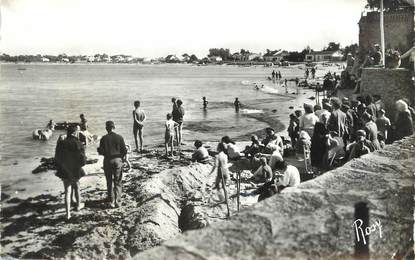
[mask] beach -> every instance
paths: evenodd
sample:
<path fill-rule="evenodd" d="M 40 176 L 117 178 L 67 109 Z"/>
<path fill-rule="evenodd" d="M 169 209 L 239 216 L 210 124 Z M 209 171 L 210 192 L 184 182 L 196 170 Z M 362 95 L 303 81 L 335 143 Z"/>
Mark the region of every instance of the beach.
<path fill-rule="evenodd" d="M 92 240 L 97 239 L 102 235 L 104 241 L 121 243 L 138 232 L 126 232 L 126 226 L 132 227 L 135 223 L 121 220 L 135 212 L 146 199 L 138 199 L 162 187 L 158 178 L 178 169 L 186 175 L 192 172 L 188 167 L 196 167 L 200 173 L 188 188 L 178 194 L 181 199 L 171 198 L 167 201 L 179 200 L 173 207 L 182 208 L 181 202 L 190 190 L 199 190 L 201 194 L 213 195 L 200 188 L 211 166 L 191 166 L 189 161 L 194 139 L 201 139 L 214 150 L 215 144 L 224 135 L 231 136 L 242 146 L 249 141 L 250 135 L 254 133 L 262 138 L 265 127 L 272 127 L 284 137 L 290 113 L 302 108 L 303 103 L 315 104 L 313 90 L 300 89 L 298 96 L 293 82 L 289 82 L 288 95 L 284 88 L 266 79 L 272 69 L 261 67 L 214 66 L 200 67 L 170 65 L 154 66 L 136 66 L 122 65 L 118 67 L 98 65 L 92 68 L 66 66 L 65 73 L 60 70 L 63 66 L 49 68 L 45 65 L 38 71 L 36 65 L 28 65 L 25 71 L 17 71 L 13 65 L 6 65 L 7 70 L 2 68 L 2 78 L 15 82 L 17 77 L 21 77 L 21 82 L 26 82 L 23 86 L 10 82 L 2 87 L 0 97 L 3 104 L 1 108 L 2 132 L 10 133 L 10 138 L 2 141 L 1 169 L 2 209 L 6 217 L 3 226 L 3 253 L 18 257 L 54 257 L 81 256 L 85 251 L 81 249 L 83 243 L 89 243 L 87 234 L 90 230 L 94 235 Z M 96 154 L 97 143 L 87 147 L 87 156 L 99 162 L 85 166 L 87 174 L 81 181 L 81 190 L 87 203 L 87 209 L 75 214 L 74 221 L 68 228 L 62 218 L 64 214 L 62 184 L 52 170 L 34 175 L 30 172 L 39 165 L 41 157 L 53 157 L 55 144 L 59 133 L 55 133 L 52 139 L 46 142 L 30 140 L 31 129 L 43 127 L 49 119 L 71 121 L 79 121 L 77 115 L 85 112 L 93 134 L 104 135 L 104 121 L 112 118 L 116 123 L 116 132 L 124 136 L 128 144 L 132 145 L 132 104 L 135 99 L 140 99 L 149 117 L 145 127 L 145 149 L 150 152 L 143 155 L 131 154 L 133 169 L 124 179 L 128 205 L 113 215 L 100 204 L 105 194 L 105 179 L 102 168 L 102 158 Z M 185 111 L 183 156 L 171 161 L 161 159 L 164 116 L 171 110 L 170 98 L 175 96 L 183 98 Z M 213 208 L 202 206 L 209 200 L 194 193 L 191 198 L 199 202 L 198 207 L 209 223 L 226 219 L 224 204 Z M 179 233 L 180 229 L 176 222 L 169 237 L 155 237 L 154 241 L 148 243 L 137 238 L 134 253 L 153 246 Z M 130 255 L 127 246 L 110 246 L 101 252 L 106 246 L 98 243 L 96 254 Z M 290 68 L 276 68 L 289 78 L 303 77 L 304 70 L 298 66 Z M 131 77 L 127 79 L 118 76 L 105 78 L 107 68 Z M 243 106 L 237 114 L 233 107 L 233 97 L 239 97 Z M 207 111 L 201 109 L 201 96 L 206 96 L 209 102 Z M 110 224 L 116 226 L 114 234 L 101 234 L 112 230 L 98 228 Z M 322 76 L 328 71 L 336 71 L 335 66 L 319 70 L 317 76 Z M 151 187 L 146 192 L 138 190 L 145 179 Z M 153 211 L 149 210 L 132 218 L 137 221 Z M 255 90 L 254 84 L 264 84 L 265 89 Z M 257 200 L 242 201 L 246 208 Z M 162 179 L 162 183 L 176 183 L 175 179 Z M 234 170 L 242 170 L 247 166 L 236 164 Z M 53 76 L 49 78 L 35 77 L 40 74 Z M 147 234 L 158 233 L 149 227 Z M 88 217 L 97 220 L 83 223 Z M 66 248 L 69 240 L 74 248 Z M 38 240 L 43 233 L 43 243 Z M 62 76 L 57 82 L 56 75 Z M 150 215 L 150 224 L 154 216 Z M 25 223 L 20 229 L 16 227 Z M 77 75 L 78 81 L 72 76 Z"/>

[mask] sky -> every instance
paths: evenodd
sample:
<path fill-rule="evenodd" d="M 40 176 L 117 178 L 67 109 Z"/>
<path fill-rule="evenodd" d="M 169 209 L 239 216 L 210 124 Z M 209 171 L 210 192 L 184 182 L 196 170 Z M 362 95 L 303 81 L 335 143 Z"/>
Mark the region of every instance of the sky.
<path fill-rule="evenodd" d="M 307 46 L 319 51 L 331 41 L 340 42 L 342 46 L 358 42 L 358 22 L 367 0 L 150 0 L 1 0 L 0 53 L 17 54 L 44 54 L 92 55 L 97 53 L 118 54 L 128 54 L 140 57 L 158 57 L 173 54 L 193 53 L 200 57 L 206 56 L 209 48 L 229 48 L 233 53 L 243 48 L 255 52 L 263 52 L 267 49 L 301 50 Z"/>

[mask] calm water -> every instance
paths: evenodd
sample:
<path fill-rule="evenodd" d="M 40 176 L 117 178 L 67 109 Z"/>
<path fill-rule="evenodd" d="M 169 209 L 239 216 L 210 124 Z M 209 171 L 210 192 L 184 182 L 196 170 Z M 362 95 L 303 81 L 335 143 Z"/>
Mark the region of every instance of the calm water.
<path fill-rule="evenodd" d="M 233 135 L 257 130 L 266 126 L 265 124 L 244 116 L 244 113 L 236 114 L 231 103 L 237 95 L 241 101 L 270 98 L 270 94 L 254 90 L 251 83 L 258 82 L 269 84 L 265 79 L 270 72 L 270 68 L 258 67 L 208 66 L 204 67 L 177 65 L 93 65 L 87 64 L 77 65 L 1 64 L 0 69 L 0 130 L 3 136 L 0 140 L 1 165 L 7 164 L 14 160 L 45 156 L 52 157 L 59 131 L 47 142 L 32 140 L 31 134 L 34 129 L 44 127 L 50 118 L 56 122 L 71 121 L 79 121 L 79 114 L 84 113 L 89 122 L 90 132 L 99 135 L 105 134 L 104 124 L 106 120 L 113 120 L 116 125 L 116 131 L 125 137 L 128 143 L 133 144 L 132 127 L 132 117 L 133 101 L 137 99 L 142 101 L 142 107 L 146 111 L 148 119 L 145 126 L 146 145 L 162 144 L 163 138 L 165 115 L 171 111 L 171 97 L 178 97 L 183 100 L 186 113 L 184 139 L 189 141 L 199 138 L 203 140 L 216 140 L 225 134 Z M 201 108 L 201 96 L 206 96 L 209 102 L 209 110 L 205 113 Z M 293 76 L 300 71 L 281 69 L 283 76 Z M 93 145 L 87 149 L 92 153 L 97 147 Z"/>

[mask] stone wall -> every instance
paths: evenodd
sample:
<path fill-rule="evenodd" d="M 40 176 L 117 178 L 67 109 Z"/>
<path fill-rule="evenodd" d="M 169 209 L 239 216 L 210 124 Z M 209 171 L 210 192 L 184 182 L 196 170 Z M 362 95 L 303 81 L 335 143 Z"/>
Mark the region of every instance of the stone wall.
<path fill-rule="evenodd" d="M 371 234 L 369 244 L 371 259 L 384 259 L 399 258 L 406 254 L 409 259 L 413 247 L 414 201 L 415 135 L 402 141 L 387 146 L 384 150 L 378 151 L 354 160 L 339 168 L 310 181 L 301 184 L 295 188 L 288 188 L 283 192 L 263 201 L 248 209 L 241 212 L 230 220 L 214 224 L 202 230 L 189 231 L 156 247 L 135 256 L 135 259 L 322 259 L 350 259 L 354 253 L 355 230 L 353 226 L 356 203 L 365 202 L 369 210 L 369 224 L 372 225 L 380 221 L 382 228 L 381 235 L 379 229 Z"/>
<path fill-rule="evenodd" d="M 398 99 L 404 98 L 408 98 L 410 102 L 414 102 L 414 88 L 411 77 L 412 77 L 411 72 L 406 69 L 393 69 L 371 68 L 366 68 L 362 70 L 361 85 L 361 94 L 365 95 L 366 94 L 374 95 L 376 94 L 380 95 L 385 103 L 387 114 L 393 117 L 395 109 L 394 104 Z"/>
<path fill-rule="evenodd" d="M 402 52 L 406 51 L 411 47 L 412 47 L 414 35 L 414 13 L 412 9 L 403 11 L 385 12 L 384 17 L 385 47 L 388 48 L 398 49 Z M 375 44 L 380 44 L 380 14 L 377 12 L 370 12 L 365 15 L 367 16 L 362 16 L 359 22 L 359 46 L 367 49 Z"/>

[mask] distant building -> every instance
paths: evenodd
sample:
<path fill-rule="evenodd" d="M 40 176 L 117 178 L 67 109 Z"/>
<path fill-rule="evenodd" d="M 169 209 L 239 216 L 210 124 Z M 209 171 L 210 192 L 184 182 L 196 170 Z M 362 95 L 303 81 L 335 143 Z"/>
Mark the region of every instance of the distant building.
<path fill-rule="evenodd" d="M 258 60 L 263 60 L 263 57 L 261 53 L 257 54 L 258 53 L 249 53 L 248 55 L 248 59 L 249 61 Z"/>
<path fill-rule="evenodd" d="M 280 62 L 284 60 L 286 60 L 286 58 L 289 54 L 289 52 L 284 50 L 275 50 L 277 51 L 272 51 L 267 53 L 263 56 L 264 60 L 268 62 Z"/>
<path fill-rule="evenodd" d="M 102 58 L 102 61 L 105 62 L 110 63 L 112 61 L 110 57 L 108 56 L 106 56 Z"/>
<path fill-rule="evenodd" d="M 312 52 L 308 54 L 306 54 L 305 58 L 305 62 L 332 62 L 341 61 L 343 58 L 343 56 L 341 52 L 339 51 L 315 51 L 317 52 Z"/>
<path fill-rule="evenodd" d="M 385 49 L 398 49 L 401 53 L 410 49 L 413 45 L 414 31 L 415 33 L 414 24 L 414 8 L 406 8 L 406 9 L 394 11 L 388 11 L 384 12 L 384 22 L 385 44 Z M 359 46 L 367 50 L 375 44 L 380 44 L 380 13 L 376 11 L 366 13 L 362 13 L 359 23 Z"/>
<path fill-rule="evenodd" d="M 50 62 L 50 59 L 45 57 L 42 57 L 42 62 Z"/>
<path fill-rule="evenodd" d="M 63 58 L 62 57 L 61 62 L 64 62 L 68 63 L 70 61 L 69 58 Z"/>
<path fill-rule="evenodd" d="M 210 62 L 222 62 L 223 59 L 221 57 L 217 56 L 210 56 L 209 58 Z"/>

